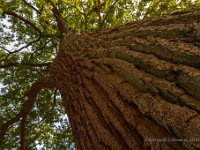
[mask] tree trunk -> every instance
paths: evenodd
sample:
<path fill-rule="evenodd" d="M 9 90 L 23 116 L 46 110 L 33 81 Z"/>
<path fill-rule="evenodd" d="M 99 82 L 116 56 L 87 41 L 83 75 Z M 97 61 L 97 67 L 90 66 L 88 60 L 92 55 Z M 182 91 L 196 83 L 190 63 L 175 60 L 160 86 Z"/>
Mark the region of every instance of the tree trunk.
<path fill-rule="evenodd" d="M 132 22 L 125 25 L 103 30 L 97 33 L 80 35 L 78 34 L 68 39 L 62 39 L 59 53 L 56 58 L 51 67 L 51 73 L 60 92 L 62 97 L 65 110 L 68 115 L 74 135 L 76 146 L 78 150 L 99 150 L 103 149 L 120 150 L 139 150 L 150 149 L 161 150 L 187 149 L 191 150 L 200 148 L 200 41 L 200 10 L 193 10 L 174 14 L 170 16 L 164 16 L 161 18 L 157 18 Z"/>

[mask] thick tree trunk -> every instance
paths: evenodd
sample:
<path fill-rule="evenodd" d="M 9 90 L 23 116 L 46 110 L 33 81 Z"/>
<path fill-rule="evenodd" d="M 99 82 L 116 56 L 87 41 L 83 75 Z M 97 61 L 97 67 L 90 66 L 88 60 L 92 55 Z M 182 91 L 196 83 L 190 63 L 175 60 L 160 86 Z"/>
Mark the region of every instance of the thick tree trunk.
<path fill-rule="evenodd" d="M 80 150 L 94 150 L 109 149 L 113 150 L 162 149 L 168 150 L 181 149 L 179 150 L 188 149 L 192 150 L 200 148 L 200 45 L 200 10 L 192 10 L 192 12 L 183 12 L 164 17 L 138 21 L 110 29 L 88 35 L 77 35 L 67 40 L 63 39 L 60 47 L 60 51 L 51 68 L 51 73 L 61 93 L 65 110 L 69 117 L 73 132 L 77 149 Z"/>

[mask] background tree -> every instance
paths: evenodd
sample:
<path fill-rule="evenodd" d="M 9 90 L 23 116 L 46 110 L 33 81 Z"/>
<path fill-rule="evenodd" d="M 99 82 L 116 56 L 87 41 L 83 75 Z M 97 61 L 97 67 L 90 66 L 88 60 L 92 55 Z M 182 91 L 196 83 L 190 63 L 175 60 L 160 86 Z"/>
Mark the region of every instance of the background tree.
<path fill-rule="evenodd" d="M 70 148 L 74 147 L 72 136 L 68 123 L 64 128 L 67 119 L 62 117 L 63 111 L 59 93 L 57 89 L 42 89 L 38 95 L 36 100 L 30 112 L 22 117 L 17 117 L 16 120 L 22 119 L 14 124 L 7 122 L 20 112 L 25 101 L 27 101 L 27 92 L 36 80 L 35 85 L 39 82 L 38 78 L 42 78 L 48 76 L 49 72 L 49 67 L 56 56 L 59 48 L 59 42 L 62 37 L 68 36 L 69 30 L 75 31 L 75 36 L 100 30 L 133 20 L 162 15 L 175 12 L 183 9 L 200 5 L 198 1 L 130 1 L 127 0 L 105 1 L 96 0 L 92 1 L 57 1 L 39 0 L 31 1 L 21 0 L 23 1 L 14 0 L 8 1 L 2 0 L 0 5 L 1 19 L 1 36 L 0 42 L 1 49 L 0 53 L 1 57 L 1 81 L 5 87 L 2 89 L 0 101 L 1 107 L 0 124 L 1 128 L 6 122 L 9 128 L 4 136 L 4 140 L 1 144 L 1 148 L 16 148 L 20 147 L 19 139 L 23 148 L 25 121 L 26 119 L 26 145 L 27 149 L 33 149 L 39 144 L 46 148 L 60 148 L 64 147 Z M 149 37 L 148 40 L 154 43 L 154 38 Z M 1 132 L 1 141 L 3 138 L 3 132 Z M 113 31 L 118 30 L 118 28 L 114 28 Z M 99 44 L 94 42 L 95 46 Z M 30 100 L 30 93 L 28 93 L 29 98 Z M 21 131 L 21 139 L 19 137 Z M 145 36 L 140 33 L 140 36 Z M 58 19 L 63 18 L 62 21 Z M 60 21 L 60 24 L 56 24 Z M 110 31 L 105 33 L 110 33 Z"/>

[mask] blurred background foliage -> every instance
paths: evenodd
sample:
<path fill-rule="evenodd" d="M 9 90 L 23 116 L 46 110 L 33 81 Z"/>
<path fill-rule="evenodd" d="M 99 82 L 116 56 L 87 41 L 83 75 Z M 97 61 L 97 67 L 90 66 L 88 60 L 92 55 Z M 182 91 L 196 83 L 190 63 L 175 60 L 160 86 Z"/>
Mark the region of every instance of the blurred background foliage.
<path fill-rule="evenodd" d="M 7 121 L 14 117 L 21 109 L 23 104 L 27 99 L 25 96 L 26 91 L 31 87 L 32 83 L 41 77 L 48 75 L 48 67 L 55 57 L 58 50 L 60 35 L 55 19 L 51 13 L 52 6 L 44 0 L 0 0 L 0 82 L 2 85 L 0 96 L 0 127 Z M 111 27 L 135 20 L 156 16 L 160 16 L 195 7 L 200 7 L 200 0 L 52 0 L 55 4 L 62 15 L 68 30 L 74 30 L 81 33 L 84 32 L 88 33 L 100 31 L 102 29 Z M 29 150 L 40 149 L 75 149 L 75 145 L 73 139 L 69 122 L 64 112 L 62 105 L 61 98 L 57 90 L 50 90 L 44 89 L 38 95 L 37 100 L 27 117 L 26 146 Z M 19 149 L 20 132 L 19 123 L 16 123 L 9 128 L 2 145 L 0 145 L 0 149 Z"/>

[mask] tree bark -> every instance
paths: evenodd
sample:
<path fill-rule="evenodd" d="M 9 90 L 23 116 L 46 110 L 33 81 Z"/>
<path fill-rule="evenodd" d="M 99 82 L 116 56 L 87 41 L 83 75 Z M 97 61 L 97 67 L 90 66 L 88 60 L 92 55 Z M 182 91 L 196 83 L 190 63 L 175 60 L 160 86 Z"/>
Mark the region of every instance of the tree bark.
<path fill-rule="evenodd" d="M 77 149 L 82 150 L 95 149 L 99 150 L 103 149 L 120 150 L 136 150 L 153 149 L 158 150 L 187 149 L 191 150 L 200 149 L 200 42 L 200 9 L 194 9 L 192 10 L 152 19 L 136 21 L 110 29 L 106 29 L 96 33 L 79 35 L 75 35 L 66 39 L 62 39 L 59 52 L 51 67 L 50 71 L 61 94 L 65 110 L 69 118 L 73 132 Z"/>

